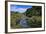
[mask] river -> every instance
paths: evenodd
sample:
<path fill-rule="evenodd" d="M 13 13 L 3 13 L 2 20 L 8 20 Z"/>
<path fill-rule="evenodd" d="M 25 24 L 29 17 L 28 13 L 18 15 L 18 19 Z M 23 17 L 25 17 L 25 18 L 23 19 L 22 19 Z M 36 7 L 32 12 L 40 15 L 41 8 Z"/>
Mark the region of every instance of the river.
<path fill-rule="evenodd" d="M 25 28 L 28 27 L 29 27 L 27 23 L 27 20 L 24 18 L 23 17 L 20 21 L 20 25 Z"/>

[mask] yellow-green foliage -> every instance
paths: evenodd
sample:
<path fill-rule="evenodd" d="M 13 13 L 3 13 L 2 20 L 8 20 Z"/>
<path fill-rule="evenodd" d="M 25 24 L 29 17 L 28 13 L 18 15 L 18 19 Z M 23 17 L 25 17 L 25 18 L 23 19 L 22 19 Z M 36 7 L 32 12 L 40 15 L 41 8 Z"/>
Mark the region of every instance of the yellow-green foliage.
<path fill-rule="evenodd" d="M 41 25 L 42 21 L 42 17 L 40 16 L 32 16 L 31 19 L 28 20 L 28 23 L 30 27 L 41 27 L 42 23 Z"/>
<path fill-rule="evenodd" d="M 13 13 L 12 15 L 11 13 L 11 27 L 14 28 L 19 27 L 19 23 L 17 26 L 16 24 L 16 20 L 21 18 L 21 14 L 17 14 Z"/>

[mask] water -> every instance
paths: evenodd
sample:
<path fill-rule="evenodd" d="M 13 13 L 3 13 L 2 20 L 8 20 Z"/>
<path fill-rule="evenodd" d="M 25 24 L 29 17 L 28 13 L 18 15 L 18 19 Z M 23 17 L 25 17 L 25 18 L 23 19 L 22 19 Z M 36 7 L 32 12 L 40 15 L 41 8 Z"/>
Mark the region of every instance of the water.
<path fill-rule="evenodd" d="M 20 20 L 20 25 L 23 27 L 28 27 L 27 20 L 23 18 Z"/>

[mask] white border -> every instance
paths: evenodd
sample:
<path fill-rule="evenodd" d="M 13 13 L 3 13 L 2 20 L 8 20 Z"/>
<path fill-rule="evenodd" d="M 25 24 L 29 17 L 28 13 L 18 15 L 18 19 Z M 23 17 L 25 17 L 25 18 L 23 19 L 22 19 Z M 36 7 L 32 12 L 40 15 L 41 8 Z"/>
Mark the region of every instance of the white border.
<path fill-rule="evenodd" d="M 8 2 L 8 32 L 16 32 L 27 31 L 33 31 L 40 30 L 44 30 L 44 5 L 43 4 L 39 4 L 29 3 L 25 3 L 13 2 Z M 27 5 L 38 6 L 42 6 L 42 28 L 33 28 L 21 29 L 11 29 L 10 26 L 10 6 L 11 4 L 20 5 Z"/>

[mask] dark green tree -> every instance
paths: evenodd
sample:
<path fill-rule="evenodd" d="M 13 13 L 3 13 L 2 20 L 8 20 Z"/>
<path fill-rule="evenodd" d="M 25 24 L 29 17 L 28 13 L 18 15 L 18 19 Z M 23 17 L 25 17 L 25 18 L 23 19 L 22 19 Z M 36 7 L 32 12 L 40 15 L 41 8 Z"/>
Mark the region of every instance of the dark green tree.
<path fill-rule="evenodd" d="M 34 16 L 41 16 L 42 12 L 41 11 L 42 9 L 41 8 L 43 7 L 39 6 L 32 6 L 32 8 L 28 8 L 25 13 L 27 14 L 25 15 L 29 17 Z"/>

